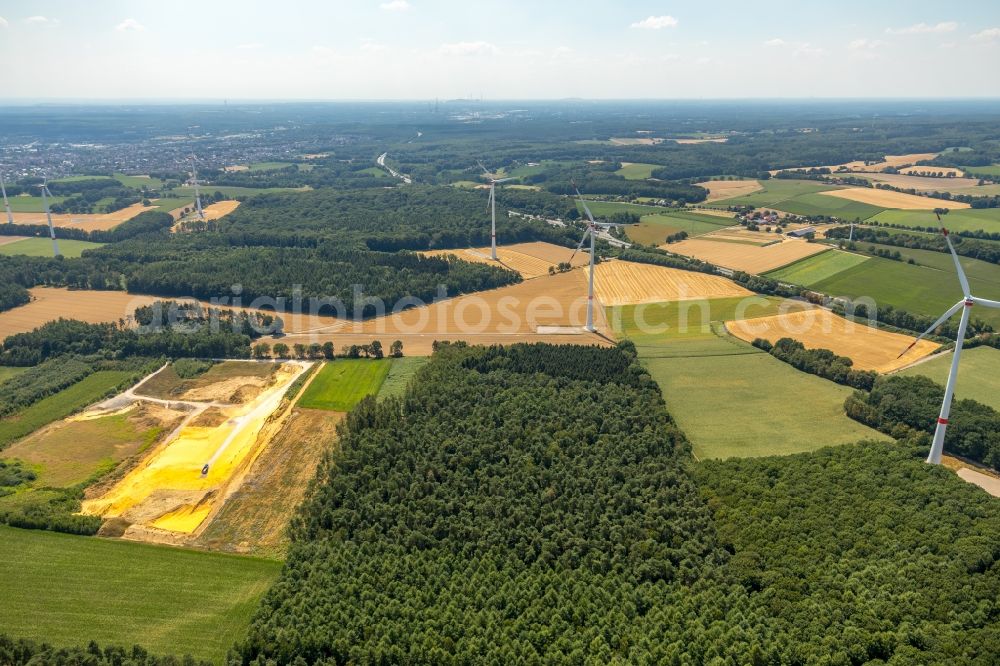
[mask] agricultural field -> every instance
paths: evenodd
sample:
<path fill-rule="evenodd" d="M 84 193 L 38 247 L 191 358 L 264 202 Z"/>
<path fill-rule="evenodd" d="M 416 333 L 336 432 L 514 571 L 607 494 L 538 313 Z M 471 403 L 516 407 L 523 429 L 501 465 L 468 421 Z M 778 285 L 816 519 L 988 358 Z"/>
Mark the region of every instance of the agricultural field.
<path fill-rule="evenodd" d="M 840 356 L 851 358 L 855 369 L 887 373 L 912 363 L 932 353 L 940 347 L 936 342 L 921 340 L 901 358 L 900 354 L 915 340 L 913 336 L 890 332 L 846 319 L 825 309 L 797 306 L 779 314 L 763 317 L 726 322 L 727 329 L 733 335 L 747 342 L 762 338 L 774 343 L 783 338 L 791 338 L 802 343 L 807 349 L 827 349 Z"/>
<path fill-rule="evenodd" d="M 190 654 L 196 658 L 221 663 L 232 644 L 243 637 L 260 598 L 279 574 L 281 562 L 69 535 L 0 526 L 0 575 L 4 580 L 4 603 L 0 605 L 0 625 L 8 636 L 41 640 L 57 646 L 81 646 L 91 641 L 128 646 L 139 643 L 154 654 Z"/>
<path fill-rule="evenodd" d="M 844 173 L 846 174 L 830 174 L 834 177 L 840 176 L 854 178 L 861 178 L 876 183 L 885 183 L 897 188 L 910 189 L 925 192 L 942 192 L 976 194 L 989 194 L 988 186 L 978 186 L 979 180 L 974 178 L 953 177 L 949 178 L 920 176 L 914 175 L 881 173 L 871 174 Z"/>
<path fill-rule="evenodd" d="M 956 399 L 972 399 L 1000 410 L 1000 350 L 985 346 L 967 348 L 962 353 L 958 374 L 958 383 L 956 389 Z M 930 378 L 942 385 L 946 383 L 953 357 L 952 353 L 942 353 L 912 366 L 902 369 L 899 374 L 909 376 L 922 375 Z"/>
<path fill-rule="evenodd" d="M 891 190 L 861 187 L 850 187 L 842 189 L 828 191 L 820 193 L 821 195 L 840 198 L 885 209 L 920 210 L 928 210 L 936 208 L 962 209 L 971 207 L 965 203 L 903 193 Z"/>
<path fill-rule="evenodd" d="M 666 237 L 681 231 L 687 232 L 689 236 L 696 236 L 718 230 L 734 223 L 733 218 L 701 213 L 684 211 L 673 209 L 663 209 L 671 212 L 648 214 L 642 216 L 639 223 L 627 225 L 625 229 L 626 234 L 632 242 L 650 245 L 659 245 L 665 242 Z"/>
<path fill-rule="evenodd" d="M 92 323 L 98 323 L 130 318 L 138 307 L 150 304 L 159 299 L 152 297 L 135 295 L 119 291 L 109 291 L 71 290 L 64 288 L 36 287 L 29 290 L 33 300 L 26 304 L 0 313 L 0 340 L 17 333 L 30 331 L 47 322 L 61 318 L 71 318 Z"/>
<path fill-rule="evenodd" d="M 827 215 L 850 219 L 866 219 L 880 212 L 885 208 L 849 200 L 817 196 L 821 193 L 837 190 L 839 187 L 807 180 L 779 179 L 760 181 L 763 189 L 731 198 L 717 200 L 712 203 L 717 206 L 748 205 L 764 209 L 772 209 L 798 215 Z"/>
<path fill-rule="evenodd" d="M 771 208 L 781 203 L 803 195 L 836 189 L 834 186 L 807 180 L 781 179 L 770 179 L 763 181 L 754 181 L 761 187 L 751 191 L 727 198 L 719 199 L 713 202 L 717 205 L 748 205 L 760 208 Z M 740 182 L 738 181 L 718 181 L 721 188 L 723 183 Z M 716 181 L 710 181 L 712 185 Z M 745 187 L 749 188 L 749 182 Z"/>
<path fill-rule="evenodd" d="M 871 249 L 878 251 L 900 252 L 902 262 L 907 262 L 910 258 L 918 265 L 939 270 L 952 276 L 957 281 L 953 258 L 950 253 L 872 243 L 859 242 L 857 252 L 869 254 Z M 1000 288 L 1000 265 L 966 256 L 959 256 L 959 261 L 968 277 L 981 282 L 994 288 Z"/>
<path fill-rule="evenodd" d="M 241 203 L 235 200 L 223 200 L 204 207 L 203 211 L 206 220 L 215 220 L 223 217 L 234 211 Z"/>
<path fill-rule="evenodd" d="M 426 357 L 414 356 L 392 359 L 388 374 L 382 383 L 377 395 L 378 399 L 402 396 L 415 375 L 430 359 Z"/>
<path fill-rule="evenodd" d="M 89 375 L 80 381 L 52 395 L 46 397 L 19 411 L 0 419 L 0 449 L 48 424 L 63 418 L 103 398 L 117 389 L 133 375 L 129 372 L 113 370 L 102 370 Z"/>
<path fill-rule="evenodd" d="M 855 298 L 868 297 L 880 305 L 890 305 L 917 314 L 937 317 L 961 298 L 961 288 L 953 269 L 944 270 L 927 266 L 917 266 L 898 261 L 873 257 L 863 263 L 812 284 L 811 288 L 830 295 Z M 976 275 L 968 275 L 973 293 L 983 298 L 1000 299 L 1000 286 L 993 279 L 983 279 L 980 275 L 989 276 L 992 271 L 999 270 L 996 266 L 975 260 L 963 259 L 963 265 L 972 266 Z M 984 308 L 975 308 L 972 316 L 988 322 L 996 328 L 1000 328 L 1000 311 Z"/>
<path fill-rule="evenodd" d="M 843 402 L 853 389 L 801 372 L 766 353 L 730 355 L 640 359 L 660 386 L 670 414 L 692 442 L 697 459 L 781 455 L 815 450 L 821 447 L 853 443 L 863 439 L 889 439 L 849 418 L 844 413 Z"/>
<path fill-rule="evenodd" d="M 51 214 L 53 226 L 60 228 L 75 228 L 89 231 L 98 230 L 109 230 L 145 211 L 158 209 L 155 205 L 145 206 L 141 202 L 119 210 L 109 213 L 79 214 Z M 16 212 L 16 208 L 14 214 L 15 224 L 47 224 L 47 219 L 44 212 L 36 211 Z M 14 200 L 21 197 L 15 197 L 10 200 L 14 209 Z"/>
<path fill-rule="evenodd" d="M 154 178 L 147 175 L 128 175 L 121 173 L 115 173 L 113 178 L 126 186 L 140 189 L 144 187 L 151 189 L 157 190 L 163 186 L 163 181 L 158 178 Z"/>
<path fill-rule="evenodd" d="M 550 268 L 564 262 L 569 262 L 572 256 L 572 266 L 580 266 L 589 263 L 589 253 L 579 252 L 574 255 L 573 249 L 543 242 L 532 242 L 497 246 L 498 261 L 503 266 L 518 273 L 525 279 L 529 279 L 547 275 Z M 494 263 L 491 257 L 491 248 L 480 248 L 437 250 L 422 252 L 424 256 L 453 256 L 464 261 L 479 263 Z"/>
<path fill-rule="evenodd" d="M 766 273 L 765 276 L 775 280 L 810 287 L 814 284 L 867 261 L 868 257 L 854 253 L 835 249 L 830 251 L 812 255 L 788 265 L 780 269 Z"/>
<path fill-rule="evenodd" d="M 974 176 L 1000 177 L 1000 164 L 994 164 L 989 166 L 964 166 L 960 168 L 967 173 Z"/>
<path fill-rule="evenodd" d="M 28 238 L 9 243 L 0 243 L 0 255 L 52 256 L 52 243 L 50 238 L 38 237 L 40 238 Z M 99 248 L 104 244 L 70 239 L 58 239 L 58 246 L 61 255 L 68 258 L 80 257 L 84 250 Z"/>
<path fill-rule="evenodd" d="M 595 268 L 595 297 L 605 306 L 629 305 L 659 302 L 670 300 L 693 300 L 737 296 L 752 296 L 751 292 L 725 277 L 646 264 L 616 260 L 601 262 Z"/>
<path fill-rule="evenodd" d="M 366 396 L 376 394 L 388 375 L 392 363 L 391 359 L 339 359 L 333 362 L 327 362 L 309 384 L 298 402 L 299 407 L 306 409 L 318 409 L 345 412 L 349 411 Z"/>
<path fill-rule="evenodd" d="M 713 180 L 696 183 L 698 185 L 710 191 L 704 203 L 711 203 L 748 195 L 760 191 L 764 189 L 759 180 L 750 179 L 738 179 L 736 180 Z"/>
<path fill-rule="evenodd" d="M 621 168 L 614 172 L 628 180 L 641 180 L 651 178 L 653 170 L 660 168 L 660 165 L 643 163 L 639 163 L 621 162 Z"/>
<path fill-rule="evenodd" d="M 942 224 L 951 231 L 970 231 L 983 230 L 993 232 L 1000 232 L 1000 208 L 977 209 L 964 208 L 953 210 L 943 216 L 939 223 L 933 211 L 917 211 L 887 210 L 874 216 L 870 221 L 885 224 L 893 224 L 923 229 L 928 228 L 939 229 Z M 950 209 L 950 206 L 943 206 Z"/>
<path fill-rule="evenodd" d="M 778 243 L 764 246 L 753 244 L 711 240 L 711 235 L 662 246 L 660 248 L 676 254 L 692 257 L 727 268 L 754 274 L 761 274 L 772 271 L 807 257 L 830 250 L 829 246 L 793 239 L 785 239 Z"/>
<path fill-rule="evenodd" d="M 424 306 L 410 308 L 361 322 L 347 322 L 335 327 L 287 334 L 281 338 L 264 340 L 270 343 L 318 342 L 333 341 L 339 350 L 346 345 L 370 343 L 374 339 L 380 340 L 385 350 L 393 340 L 401 340 L 406 356 L 424 356 L 432 354 L 434 341 L 465 341 L 469 344 L 510 344 L 518 342 L 549 342 L 553 344 L 609 344 L 610 333 L 600 308 L 595 309 L 595 326 L 600 333 L 592 334 L 581 330 L 586 321 L 587 285 L 585 270 L 576 269 L 553 275 L 547 275 L 505 287 L 436 301 Z"/>
<path fill-rule="evenodd" d="M 309 367 L 299 362 L 277 363 L 273 373 L 263 385 L 252 375 L 245 377 L 234 374 L 240 370 L 226 370 L 224 379 L 186 389 L 171 405 L 185 401 L 191 413 L 180 428 L 114 484 L 89 491 L 82 508 L 82 513 L 114 519 L 119 534 L 126 538 L 173 543 L 185 543 L 197 537 L 218 513 L 227 496 L 239 488 L 254 460 L 258 457 L 285 422 L 288 411 L 283 397 L 287 387 Z M 241 370 L 254 364 L 236 362 Z M 106 408 L 118 408 L 117 400 Z"/>
<path fill-rule="evenodd" d="M 585 204 L 595 218 L 607 217 L 616 213 L 625 212 L 634 213 L 641 216 L 649 214 L 669 212 L 671 210 L 661 206 L 647 205 L 622 202 L 590 200 L 586 200 Z M 581 215 L 586 216 L 582 202 L 577 201 L 577 208 Z"/>

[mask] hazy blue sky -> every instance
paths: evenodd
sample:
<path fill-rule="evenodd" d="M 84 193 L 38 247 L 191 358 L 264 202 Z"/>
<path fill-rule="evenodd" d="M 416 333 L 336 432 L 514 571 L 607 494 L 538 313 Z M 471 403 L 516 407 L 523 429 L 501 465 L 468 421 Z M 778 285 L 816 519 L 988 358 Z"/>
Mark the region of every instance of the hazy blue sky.
<path fill-rule="evenodd" d="M 388 99 L 481 96 L 487 98 L 645 98 L 909 96 L 1000 96 L 1000 1 L 911 1 L 663 2 L 509 0 L 505 2 L 423 0 L 154 0 L 49 0 L 0 2 L 0 98 L 201 98 Z"/>

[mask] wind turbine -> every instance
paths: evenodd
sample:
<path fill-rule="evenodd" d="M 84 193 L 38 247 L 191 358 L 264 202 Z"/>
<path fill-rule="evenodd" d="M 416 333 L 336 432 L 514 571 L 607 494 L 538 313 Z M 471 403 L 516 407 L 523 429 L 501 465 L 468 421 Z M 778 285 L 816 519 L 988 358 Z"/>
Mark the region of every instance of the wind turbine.
<path fill-rule="evenodd" d="M 5 183 L 2 171 L 0 171 L 0 193 L 1 191 L 8 224 L 13 224 L 14 220 L 8 199 L 5 187 Z"/>
<path fill-rule="evenodd" d="M 954 353 L 942 404 L 929 454 L 926 462 L 940 465 L 945 435 L 952 403 L 961 353 L 972 307 L 978 305 L 1000 309 L 1000 302 L 979 298 L 973 296 L 967 279 L 950 239 L 946 228 L 941 229 L 953 259 L 964 296 L 961 300 L 944 313 L 931 327 L 917 338 L 898 357 L 905 355 L 916 343 L 949 319 L 961 309 L 962 313 L 956 339 Z"/>
<path fill-rule="evenodd" d="M 53 256 L 59 256 L 60 254 L 52 220 L 48 199 L 51 194 L 48 189 L 47 184 L 47 179 L 43 178 L 43 183 L 41 186 L 41 194 L 48 225 L 53 248 Z"/>
<path fill-rule="evenodd" d="M 496 179 L 485 167 L 481 162 L 477 162 L 490 182 L 490 189 L 488 206 L 491 210 L 491 259 L 495 261 L 498 259 L 496 249 L 496 212 L 495 189 L 496 184 L 506 182 L 514 178 L 510 178 Z"/>
<path fill-rule="evenodd" d="M 595 240 L 597 232 L 597 225 L 579 190 L 576 185 L 575 181 L 573 181 L 573 187 L 576 192 L 578 199 L 583 206 L 589 221 L 587 228 L 578 246 L 571 256 L 569 264 L 582 247 L 589 233 L 590 239 L 590 264 L 586 330 L 593 333 L 595 330 L 593 319 L 594 287 L 595 261 Z"/>
<path fill-rule="evenodd" d="M 204 220 L 205 216 L 202 207 L 200 197 L 200 193 L 195 162 L 195 158 L 193 155 L 189 157 L 192 171 L 192 181 L 195 191 L 195 203 L 197 212 L 199 219 Z"/>

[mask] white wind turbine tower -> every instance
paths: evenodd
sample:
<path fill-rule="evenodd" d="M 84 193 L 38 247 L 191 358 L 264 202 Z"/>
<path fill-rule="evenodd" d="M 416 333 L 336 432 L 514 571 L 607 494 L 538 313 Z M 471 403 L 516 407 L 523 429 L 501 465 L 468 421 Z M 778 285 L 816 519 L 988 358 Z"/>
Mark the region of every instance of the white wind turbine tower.
<path fill-rule="evenodd" d="M 496 179 L 485 167 L 481 162 L 477 162 L 490 182 L 490 189 L 488 206 L 491 210 L 491 259 L 495 261 L 498 259 L 496 249 L 496 209 L 495 188 L 496 184 L 506 182 L 514 178 L 510 178 Z"/>
<path fill-rule="evenodd" d="M 968 281 L 949 237 L 947 229 L 941 228 L 955 265 L 959 281 L 963 290 L 964 297 L 943 314 L 931 327 L 917 338 L 901 353 L 900 357 L 909 351 L 916 343 L 950 318 L 961 309 L 962 313 L 956 339 L 954 353 L 941 408 L 927 462 L 933 464 L 940 464 L 945 436 L 953 398 L 958 369 L 966 331 L 970 317 L 971 308 L 976 304 L 994 308 L 1000 308 L 1000 302 L 979 298 L 972 295 Z"/>
<path fill-rule="evenodd" d="M 5 183 L 2 170 L 0 170 L 0 193 L 1 191 L 8 224 L 13 224 L 14 221 L 10 205 L 8 199 L 5 187 Z"/>
<path fill-rule="evenodd" d="M 43 183 L 41 186 L 41 193 L 51 239 L 53 247 L 53 256 L 59 256 L 60 254 L 52 220 L 48 199 L 51 194 L 48 189 L 47 184 L 47 179 L 43 178 Z"/>
<path fill-rule="evenodd" d="M 580 251 L 589 233 L 590 239 L 590 258 L 589 281 L 586 330 L 591 333 L 595 332 L 593 313 L 594 299 L 595 252 L 595 242 L 597 231 L 597 225 L 582 196 L 574 181 L 573 186 L 576 192 L 578 199 L 583 206 L 589 221 L 584 234 L 578 246 L 570 258 L 570 265 L 576 253 Z"/>
<path fill-rule="evenodd" d="M 199 182 L 198 180 L 195 162 L 195 158 L 193 155 L 189 157 L 192 171 L 192 181 L 195 191 L 195 202 L 197 214 L 199 219 L 204 220 L 205 216 L 202 207 L 200 197 Z"/>

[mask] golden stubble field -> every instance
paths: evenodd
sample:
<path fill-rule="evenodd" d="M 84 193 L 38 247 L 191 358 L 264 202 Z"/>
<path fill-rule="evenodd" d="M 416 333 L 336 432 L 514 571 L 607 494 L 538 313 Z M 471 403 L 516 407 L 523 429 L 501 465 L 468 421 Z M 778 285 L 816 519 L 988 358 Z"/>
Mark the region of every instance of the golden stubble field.
<path fill-rule="evenodd" d="M 836 197 L 880 207 L 907 210 L 930 210 L 938 207 L 943 208 L 955 209 L 970 208 L 970 204 L 961 202 L 909 194 L 890 190 L 862 187 L 853 187 L 842 189 L 819 192 L 820 195 Z"/>
<path fill-rule="evenodd" d="M 489 247 L 479 248 L 437 250 L 422 252 L 423 256 L 455 257 L 468 262 L 491 264 L 498 263 L 502 266 L 519 273 L 525 280 L 548 275 L 549 268 L 564 262 L 569 262 L 572 256 L 571 266 L 581 266 L 589 263 L 589 254 L 581 251 L 574 254 L 572 249 L 544 242 L 529 242 L 507 245 L 498 245 L 497 250 L 498 262 L 493 261 Z"/>
<path fill-rule="evenodd" d="M 755 274 L 760 274 L 776 269 L 812 255 L 829 250 L 829 246 L 793 239 L 785 239 L 778 243 L 762 246 L 731 242 L 713 241 L 708 236 L 661 246 L 665 251 L 695 258 L 723 267 Z"/>
<path fill-rule="evenodd" d="M 130 318 L 138 307 L 151 304 L 160 298 L 137 295 L 119 291 L 72 290 L 64 288 L 36 287 L 29 290 L 33 300 L 29 303 L 0 313 L 0 340 L 10 335 L 30 331 L 46 323 L 60 318 L 75 319 L 91 323 L 111 322 Z"/>
<path fill-rule="evenodd" d="M 595 296 L 605 306 L 631 305 L 656 302 L 693 300 L 745 296 L 751 296 L 751 292 L 725 277 L 658 266 L 624 261 L 613 260 L 597 264 L 595 275 Z"/>
<path fill-rule="evenodd" d="M 915 340 L 912 336 L 891 332 L 848 320 L 824 309 L 811 307 L 766 317 L 732 321 L 727 321 L 726 326 L 731 334 L 748 342 L 758 338 L 766 339 L 773 343 L 784 337 L 795 339 L 811 349 L 822 348 L 852 359 L 854 368 L 886 373 L 908 365 L 935 351 L 940 345 L 923 339 L 901 358 L 896 357 Z M 801 303 L 790 307 L 801 308 Z"/>
<path fill-rule="evenodd" d="M 110 230 L 141 213 L 156 208 L 143 206 L 140 202 L 126 208 L 111 213 L 95 214 L 52 214 L 53 226 L 59 228 L 75 228 L 89 231 L 100 230 Z M 16 224 L 47 224 L 45 212 L 14 212 L 14 216 Z"/>
<path fill-rule="evenodd" d="M 720 200 L 746 195 L 764 189 L 758 180 L 748 179 L 742 180 L 713 180 L 696 183 L 695 184 L 708 190 L 709 194 L 704 203 L 709 203 Z"/>

